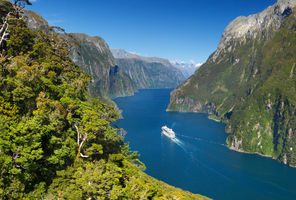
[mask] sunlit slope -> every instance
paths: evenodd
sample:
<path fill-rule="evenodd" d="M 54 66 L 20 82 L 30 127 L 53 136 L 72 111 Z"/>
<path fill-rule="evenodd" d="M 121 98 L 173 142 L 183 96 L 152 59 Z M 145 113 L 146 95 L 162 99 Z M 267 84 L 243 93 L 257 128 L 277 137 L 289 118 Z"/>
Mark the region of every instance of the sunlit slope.
<path fill-rule="evenodd" d="M 90 96 L 87 87 L 92 78 L 82 71 L 69 57 L 71 46 L 66 39 L 54 31 L 59 29 L 49 26 L 45 29 L 35 29 L 29 28 L 23 18 L 22 7 L 17 1 L 13 8 L 8 1 L 0 1 L 0 14 L 5 20 L 1 27 L 5 27 L 0 33 L 4 40 L 1 44 L 0 67 L 0 183 L 0 199 L 132 199 L 207 199 L 207 198 L 177 189 L 150 177 L 143 172 L 145 167 L 138 159 L 137 153 L 129 151 L 129 145 L 123 142 L 122 131 L 111 126 L 119 117 L 114 108 Z"/>
<path fill-rule="evenodd" d="M 256 15 L 246 18 L 240 17 L 230 24 L 225 31 L 217 51 L 211 55 L 206 63 L 193 76 L 171 93 L 171 100 L 168 110 L 173 110 L 189 112 L 207 112 L 212 114 L 211 118 L 221 120 L 228 124 L 226 129 L 230 134 L 227 141 L 230 148 L 240 151 L 255 152 L 272 157 L 292 166 L 296 166 L 296 120 L 295 116 L 296 106 L 296 78 L 295 74 L 296 60 L 296 30 L 295 1 L 279 1 L 275 5 Z M 259 20 L 258 24 L 252 24 L 252 20 Z"/>

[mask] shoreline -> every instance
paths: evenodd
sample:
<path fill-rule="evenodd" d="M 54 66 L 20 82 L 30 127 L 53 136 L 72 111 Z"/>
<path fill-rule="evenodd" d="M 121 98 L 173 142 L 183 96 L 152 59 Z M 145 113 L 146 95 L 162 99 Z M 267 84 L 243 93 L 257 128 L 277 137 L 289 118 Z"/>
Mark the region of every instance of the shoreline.
<path fill-rule="evenodd" d="M 226 144 L 226 147 L 231 150 L 234 151 L 241 153 L 247 154 L 258 155 L 263 157 L 270 158 L 285 166 L 289 167 L 296 168 L 296 165 L 285 164 L 282 162 L 281 162 L 272 156 L 271 155 L 267 155 L 257 152 L 249 152 L 242 150 L 233 148 L 233 147 L 228 146 L 227 142 Z M 208 119 L 212 120 L 219 123 L 225 123 L 223 124 L 227 125 L 226 123 L 221 120 L 220 120 L 213 118 L 209 117 L 212 116 L 208 113 L 204 113 L 206 114 L 208 114 Z M 177 112 L 186 113 L 186 111 L 174 111 L 172 112 Z M 202 113 L 204 112 L 190 112 L 193 113 Z M 173 111 L 168 111 L 168 110 L 167 108 L 166 112 L 171 112 Z M 228 133 L 227 133 L 224 129 L 225 133 L 230 134 Z"/>
<path fill-rule="evenodd" d="M 214 118 L 210 117 L 212 116 L 210 115 L 209 114 L 208 119 L 212 120 L 216 122 L 223 123 L 221 120 Z"/>
<path fill-rule="evenodd" d="M 263 157 L 270 158 L 285 166 L 295 168 L 296 170 L 296 166 L 288 164 L 284 164 L 283 162 L 280 162 L 275 158 L 269 155 L 261 154 L 263 153 L 253 152 L 247 152 L 243 150 L 237 149 L 230 147 L 227 145 L 226 145 L 228 148 L 229 149 L 236 152 L 247 154 L 253 155 L 257 155 Z"/>
<path fill-rule="evenodd" d="M 270 158 L 278 162 L 279 163 L 289 167 L 296 168 L 296 166 L 291 165 L 287 164 L 285 164 L 282 162 L 281 162 L 272 156 L 271 155 L 267 155 L 257 152 L 248 152 L 240 149 L 236 149 L 232 147 L 231 147 L 226 143 L 227 148 L 233 151 L 235 151 L 241 153 L 253 155 L 257 155 L 263 157 Z M 221 121 L 217 121 L 219 120 L 208 117 L 208 119 L 218 122 L 226 124 L 227 123 L 225 123 Z M 226 134 L 226 131 L 225 132 Z"/>
<path fill-rule="evenodd" d="M 269 155 L 267 155 L 257 152 L 248 152 L 240 149 L 236 149 L 232 147 L 229 147 L 227 144 L 227 146 L 230 150 L 235 151 L 240 153 L 257 155 L 264 157 L 271 158 L 275 160 L 276 160 L 276 159 Z"/>
<path fill-rule="evenodd" d="M 285 164 L 282 162 L 281 162 L 275 158 L 271 155 L 267 155 L 257 152 L 248 152 L 240 149 L 236 149 L 232 147 L 228 146 L 227 142 L 226 144 L 227 148 L 230 150 L 235 151 L 241 153 L 247 154 L 251 154 L 260 156 L 273 159 L 279 163 L 289 167 L 296 168 L 296 164 L 295 166 L 289 164 Z M 172 110 L 168 108 L 166 108 L 165 112 L 169 112 L 186 113 L 198 113 L 205 114 L 209 115 L 206 117 L 210 120 L 212 120 L 219 123 L 222 123 L 226 125 L 228 124 L 224 122 L 221 120 L 210 116 L 212 115 L 206 112 L 191 111 L 179 110 Z M 226 130 L 224 130 L 226 134 L 230 135 L 229 134 Z M 144 90 L 146 89 L 141 89 Z"/>

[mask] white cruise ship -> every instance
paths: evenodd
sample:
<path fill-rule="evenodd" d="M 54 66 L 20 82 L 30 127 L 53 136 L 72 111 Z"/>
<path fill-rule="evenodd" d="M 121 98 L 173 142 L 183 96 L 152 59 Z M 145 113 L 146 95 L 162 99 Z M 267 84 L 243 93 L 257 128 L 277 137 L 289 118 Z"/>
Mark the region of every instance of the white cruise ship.
<path fill-rule="evenodd" d="M 162 128 L 162 134 L 163 134 L 168 137 L 172 139 L 177 138 L 175 136 L 175 132 L 171 129 L 166 126 L 162 126 L 161 130 Z"/>

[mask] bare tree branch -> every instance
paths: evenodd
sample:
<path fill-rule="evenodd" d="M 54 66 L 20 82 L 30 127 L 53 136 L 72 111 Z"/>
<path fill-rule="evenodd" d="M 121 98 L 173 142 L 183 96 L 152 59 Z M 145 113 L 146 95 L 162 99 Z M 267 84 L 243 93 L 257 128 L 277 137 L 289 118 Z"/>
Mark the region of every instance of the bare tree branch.
<path fill-rule="evenodd" d="M 77 135 L 77 144 L 79 147 L 80 139 L 80 135 L 79 130 L 77 126 L 78 125 L 74 125 L 75 129 L 76 127 Z"/>
<path fill-rule="evenodd" d="M 88 158 L 89 156 L 84 155 L 81 153 L 80 152 L 80 156 L 84 158 Z"/>
<path fill-rule="evenodd" d="M 78 131 L 80 130 L 79 129 L 77 125 L 74 125 L 75 128 L 77 133 L 77 142 L 78 148 L 77 157 L 81 156 L 83 158 L 88 158 L 89 156 L 85 155 L 84 156 L 81 152 L 83 145 L 88 138 L 88 136 L 86 132 L 84 135 Z M 83 138 L 81 142 L 80 143 L 80 139 L 82 136 L 83 135 Z"/>
<path fill-rule="evenodd" d="M 0 47 L 2 47 L 3 41 L 6 41 L 7 40 L 7 36 L 9 35 L 8 29 L 9 27 L 9 23 L 8 23 L 11 13 L 10 11 L 3 20 L 3 22 L 2 26 L 0 30 Z"/>
<path fill-rule="evenodd" d="M 2 47 L 4 41 L 7 41 L 9 34 L 8 27 L 9 29 L 9 20 L 21 20 L 25 17 L 22 15 L 21 15 L 24 9 L 25 5 L 32 5 L 32 3 L 28 0 L 14 0 L 13 9 L 12 11 L 8 12 L 8 13 L 4 19 L 3 20 L 2 18 L 3 22 L 0 29 L 0 47 Z M 13 17 L 15 18 L 12 18 Z"/>

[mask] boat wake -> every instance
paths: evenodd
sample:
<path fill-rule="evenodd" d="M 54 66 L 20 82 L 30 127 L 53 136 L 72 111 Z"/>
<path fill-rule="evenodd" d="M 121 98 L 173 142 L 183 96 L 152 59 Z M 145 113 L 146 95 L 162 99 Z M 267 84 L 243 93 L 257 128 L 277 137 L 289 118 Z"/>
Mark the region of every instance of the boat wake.
<path fill-rule="evenodd" d="M 215 145 L 223 146 L 227 147 L 226 144 L 222 144 L 217 142 L 215 142 L 201 138 L 197 137 L 192 137 L 184 135 L 178 134 L 175 135 L 185 138 L 194 140 L 204 142 Z"/>
<path fill-rule="evenodd" d="M 206 163 L 201 161 L 196 155 L 196 153 L 203 153 L 195 146 L 177 137 L 185 138 L 199 141 L 204 142 L 206 142 L 210 144 L 224 146 L 226 147 L 226 145 L 201 138 L 196 137 L 192 137 L 176 133 L 176 137 L 170 140 L 180 147 L 181 147 L 184 152 L 188 157 L 194 165 L 199 166 L 206 169 L 219 176 L 228 181 L 234 181 L 232 178 L 226 175 L 220 171 L 220 170 L 210 166 Z M 272 187 L 279 189 L 283 191 L 287 192 L 289 191 L 282 187 L 277 184 L 275 184 L 272 182 L 266 182 L 264 181 L 265 184 L 267 184 L 271 186 Z M 262 180 L 254 180 L 257 181 L 261 181 L 263 182 Z"/>
<path fill-rule="evenodd" d="M 170 140 L 174 141 L 173 142 L 182 148 L 184 148 L 184 143 L 176 137 Z"/>
<path fill-rule="evenodd" d="M 196 152 L 199 152 L 198 148 L 197 148 L 193 145 L 179 138 L 177 138 L 177 136 L 190 139 L 196 140 L 200 141 L 205 142 L 216 145 L 227 146 L 224 144 L 222 144 L 204 139 L 200 138 L 187 136 L 179 134 L 178 135 L 177 133 L 175 138 L 170 138 L 170 140 L 180 147 L 181 147 L 184 152 L 190 159 L 193 164 L 196 165 L 200 166 L 207 169 L 208 170 L 212 171 L 212 173 L 214 173 L 222 177 L 226 180 L 230 181 L 231 180 L 230 178 L 226 176 L 218 170 L 211 167 L 205 163 L 201 162 L 196 156 Z"/>

